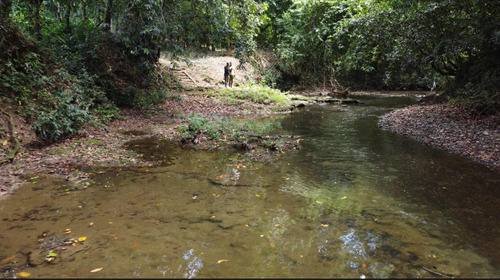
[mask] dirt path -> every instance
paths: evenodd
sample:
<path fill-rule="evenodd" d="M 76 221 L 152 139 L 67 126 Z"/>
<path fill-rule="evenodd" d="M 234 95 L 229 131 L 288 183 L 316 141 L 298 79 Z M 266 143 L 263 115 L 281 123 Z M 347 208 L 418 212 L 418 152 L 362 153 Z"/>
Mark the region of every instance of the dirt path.
<path fill-rule="evenodd" d="M 234 57 L 222 55 L 216 55 L 208 56 L 199 56 L 190 60 L 179 62 L 170 61 L 166 56 L 161 57 L 159 61 L 162 66 L 168 69 L 170 69 L 172 74 L 177 77 L 182 87 L 182 88 L 190 90 L 202 88 L 210 88 L 212 89 L 224 87 L 224 67 L 226 63 L 231 62 L 233 66 L 236 66 L 235 86 L 239 86 L 255 79 L 257 75 L 251 65 L 247 63 L 241 65 L 239 60 Z"/>

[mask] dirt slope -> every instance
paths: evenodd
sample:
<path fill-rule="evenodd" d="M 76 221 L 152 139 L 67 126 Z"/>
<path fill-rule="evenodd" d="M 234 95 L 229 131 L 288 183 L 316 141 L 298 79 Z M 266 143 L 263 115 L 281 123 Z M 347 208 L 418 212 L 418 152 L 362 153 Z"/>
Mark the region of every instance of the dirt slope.
<path fill-rule="evenodd" d="M 235 86 L 238 86 L 253 80 L 256 74 L 252 66 L 248 63 L 241 65 L 237 58 L 229 56 L 208 56 L 193 58 L 188 61 L 175 62 L 164 56 L 160 58 L 160 64 L 169 69 L 170 69 L 180 83 L 185 88 L 220 88 L 224 87 L 224 67 L 229 61 L 236 67 Z"/>

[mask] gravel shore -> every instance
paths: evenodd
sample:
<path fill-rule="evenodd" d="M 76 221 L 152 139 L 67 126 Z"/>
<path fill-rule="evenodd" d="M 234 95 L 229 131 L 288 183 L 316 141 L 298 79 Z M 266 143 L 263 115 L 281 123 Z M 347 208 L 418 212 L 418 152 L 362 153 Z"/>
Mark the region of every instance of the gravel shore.
<path fill-rule="evenodd" d="M 432 105 L 415 105 L 395 110 L 382 116 L 379 120 L 379 126 L 384 129 L 421 141 L 427 145 L 443 149 L 452 153 L 459 154 L 492 167 L 500 168 L 500 115 L 492 116 L 485 118 L 476 118 L 463 109 L 447 104 L 434 104 Z"/>

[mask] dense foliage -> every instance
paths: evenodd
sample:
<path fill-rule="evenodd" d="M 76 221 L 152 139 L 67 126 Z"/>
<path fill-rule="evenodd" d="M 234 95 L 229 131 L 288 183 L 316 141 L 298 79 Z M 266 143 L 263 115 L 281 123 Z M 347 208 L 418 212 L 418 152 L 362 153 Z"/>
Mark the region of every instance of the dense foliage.
<path fill-rule="evenodd" d="M 134 0 L 0 0 L 0 96 L 11 104 L 19 104 L 18 111 L 34 121 L 34 128 L 42 139 L 55 140 L 78 131 L 86 122 L 112 119 L 118 113 L 117 106 L 150 107 L 168 96 L 163 78 L 154 71 L 161 53 L 175 57 L 194 49 L 234 51 L 235 55 L 245 61 L 256 61 L 255 56 L 258 47 L 275 54 L 278 62 L 271 68 L 263 69 L 263 83 L 284 89 L 294 86 L 323 86 L 335 88 L 403 90 L 418 89 L 441 89 L 450 101 L 474 109 L 481 114 L 500 112 L 500 5 L 494 0 L 245 0 L 148 0 L 144 1 Z"/>
<path fill-rule="evenodd" d="M 294 5 L 285 13 L 281 21 L 281 27 L 285 30 L 279 43 L 278 52 L 280 56 L 279 68 L 283 71 L 313 85 L 321 84 L 336 87 L 340 86 L 365 89 L 434 89 L 438 87 L 445 89 L 451 100 L 475 109 L 480 113 L 491 113 L 500 111 L 499 89 L 500 85 L 500 7 L 494 0 L 455 0 L 433 1 L 428 0 L 412 1 L 399 0 L 383 1 L 339 0 L 313 0 L 309 1 L 295 1 Z"/>

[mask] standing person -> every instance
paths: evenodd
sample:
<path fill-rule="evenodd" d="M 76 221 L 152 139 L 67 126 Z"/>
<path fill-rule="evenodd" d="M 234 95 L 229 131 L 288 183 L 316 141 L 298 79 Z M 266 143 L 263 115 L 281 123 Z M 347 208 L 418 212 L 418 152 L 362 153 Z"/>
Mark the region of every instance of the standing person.
<path fill-rule="evenodd" d="M 231 61 L 229 64 L 230 71 L 229 76 L 230 74 L 229 79 L 229 85 L 232 89 L 234 80 L 235 75 L 235 71 L 234 66 L 233 68 Z"/>
<path fill-rule="evenodd" d="M 229 61 L 224 68 L 224 75 L 225 87 L 227 88 L 229 85 L 230 66 L 230 65 Z"/>

